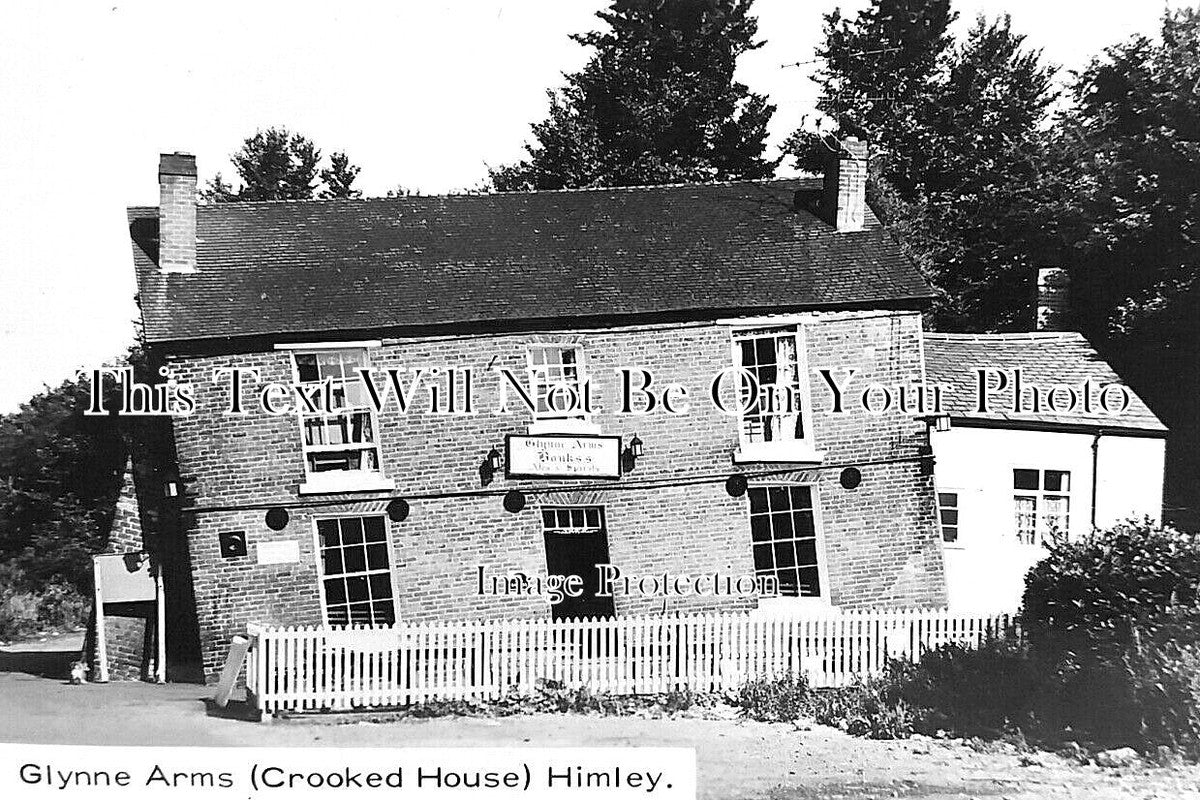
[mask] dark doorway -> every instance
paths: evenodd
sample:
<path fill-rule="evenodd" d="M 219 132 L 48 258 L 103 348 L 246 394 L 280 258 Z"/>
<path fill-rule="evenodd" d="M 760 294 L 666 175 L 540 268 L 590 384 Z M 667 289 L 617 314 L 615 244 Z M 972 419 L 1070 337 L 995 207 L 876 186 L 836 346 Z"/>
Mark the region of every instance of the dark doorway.
<path fill-rule="evenodd" d="M 578 575 L 583 579 L 584 591 L 580 597 L 567 597 L 551 607 L 554 620 L 586 617 L 614 617 L 613 597 L 598 597 L 599 581 L 596 565 L 609 563 L 609 554 L 603 507 L 585 506 L 575 507 L 555 506 L 542 508 L 548 575 Z"/>

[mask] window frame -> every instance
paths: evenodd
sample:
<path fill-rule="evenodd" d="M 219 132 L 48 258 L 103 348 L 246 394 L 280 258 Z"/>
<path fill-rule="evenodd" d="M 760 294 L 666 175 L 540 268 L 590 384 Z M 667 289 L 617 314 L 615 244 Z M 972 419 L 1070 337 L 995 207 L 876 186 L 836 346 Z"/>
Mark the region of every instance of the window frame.
<path fill-rule="evenodd" d="M 821 594 L 816 596 L 792 596 L 782 595 L 759 598 L 759 608 L 768 608 L 774 603 L 832 606 L 832 591 L 824 533 L 823 515 L 821 509 L 819 483 L 805 481 L 755 480 L 750 482 L 742 506 L 744 510 L 745 525 L 744 529 L 749 536 L 751 572 L 757 580 L 759 574 L 754 557 L 755 542 L 753 535 L 750 491 L 757 489 L 784 488 L 790 490 L 794 488 L 808 488 L 812 502 L 812 512 L 814 531 L 814 545 L 817 562 L 816 567 Z M 778 571 L 772 573 L 778 582 Z"/>
<path fill-rule="evenodd" d="M 343 512 L 339 513 L 324 513 L 313 515 L 310 521 L 319 600 L 323 627 L 336 627 L 329 622 L 329 608 L 325 585 L 326 576 L 323 558 L 320 533 L 318 523 L 325 520 L 332 520 L 357 519 L 377 518 L 382 521 L 384 528 L 384 539 L 388 560 L 387 571 L 389 578 L 393 619 L 393 624 L 397 624 L 401 619 L 398 598 L 393 541 L 391 523 L 386 514 L 378 514 L 355 512 Z M 383 570 L 368 570 L 364 572 L 351 573 L 364 575 L 377 574 Z M 340 577 L 345 577 L 346 573 L 342 573 Z"/>
<path fill-rule="evenodd" d="M 964 547 L 962 536 L 962 499 L 965 493 L 962 489 L 935 487 L 935 499 L 937 510 L 938 527 L 943 547 L 953 549 L 960 549 Z M 957 514 L 956 522 L 952 526 L 955 531 L 955 537 L 952 541 L 945 538 L 945 530 L 946 524 L 943 518 L 943 511 L 952 510 Z M 942 502 L 942 495 L 954 495 L 954 506 L 944 506 Z"/>
<path fill-rule="evenodd" d="M 1011 470 L 1012 484 L 1011 488 L 1013 523 L 1012 533 L 1018 545 L 1028 547 L 1037 547 L 1049 543 L 1049 530 L 1046 520 L 1049 500 L 1064 500 L 1066 504 L 1065 515 L 1065 524 L 1061 529 L 1061 534 L 1069 540 L 1071 532 L 1071 516 L 1073 475 L 1072 470 L 1013 466 Z M 1025 541 L 1021 535 L 1021 528 L 1018 522 L 1018 508 L 1017 501 L 1021 499 L 1032 499 L 1034 504 L 1033 541 Z M 1033 472 L 1037 474 L 1038 489 L 1021 489 L 1016 486 L 1018 472 Z M 1056 473 L 1066 477 L 1067 490 L 1052 490 L 1045 488 L 1047 473 Z"/>
<path fill-rule="evenodd" d="M 602 504 L 580 504 L 546 503 L 539 505 L 538 509 L 541 513 L 541 531 L 543 535 L 547 533 L 569 535 L 579 532 L 590 533 L 607 533 L 606 507 Z M 584 525 L 580 527 L 545 527 L 545 514 L 548 510 L 555 513 L 579 511 L 584 514 Z M 594 526 L 587 523 L 587 515 L 588 511 L 597 511 L 599 522 Z"/>
<path fill-rule="evenodd" d="M 370 423 L 373 440 L 371 444 L 311 445 L 307 443 L 306 420 L 319 418 L 327 420 L 342 417 L 350 418 L 348 414 L 306 414 L 302 403 L 297 402 L 295 412 L 299 431 L 302 465 L 304 478 L 299 487 L 300 494 L 387 490 L 395 487 L 394 483 L 388 480 L 384 466 L 379 416 L 370 403 L 352 408 L 362 408 Z M 348 343 L 344 346 L 327 345 L 287 348 L 293 383 L 297 386 L 320 386 L 321 382 L 301 381 L 298 359 L 303 356 L 314 356 L 318 359 L 333 353 L 360 353 L 362 366 L 369 369 L 371 362 L 370 348 L 364 343 Z M 312 453 L 347 451 L 345 450 L 374 451 L 377 469 L 344 470 L 340 469 L 319 471 L 311 469 L 309 458 Z M 360 380 L 357 375 L 347 376 L 343 363 L 341 380 L 343 384 Z"/>
<path fill-rule="evenodd" d="M 746 368 L 742 361 L 741 343 L 748 339 L 792 337 L 794 341 L 796 372 L 796 389 L 801 405 L 798 417 L 805 436 L 798 438 L 779 439 L 771 441 L 753 441 L 747 436 L 746 421 L 747 415 L 740 412 L 736 416 L 738 447 L 734 454 L 734 463 L 757 462 L 782 462 L 819 463 L 824 459 L 825 451 L 817 450 L 815 431 L 813 425 L 812 396 L 807 357 L 807 327 L 802 324 L 733 325 L 730 330 L 730 363 L 737 371 L 740 391 L 741 370 Z"/>
<path fill-rule="evenodd" d="M 533 416 L 534 422 L 552 426 L 556 424 L 577 424 L 590 422 L 590 415 L 582 407 L 584 399 L 583 393 L 587 375 L 584 347 L 580 342 L 539 342 L 528 342 L 525 347 L 525 356 L 527 373 L 534 403 Z M 572 412 L 539 411 L 539 407 L 543 394 L 538 390 L 542 387 L 540 375 L 535 382 L 539 370 L 546 370 L 550 365 L 543 358 L 542 364 L 534 364 L 534 351 L 560 350 L 558 368 L 562 371 L 564 364 L 561 353 L 569 350 L 575 353 L 575 389 L 581 408 Z M 552 387 L 566 381 L 558 380 L 551 383 L 545 383 L 545 388 L 547 395 Z"/>

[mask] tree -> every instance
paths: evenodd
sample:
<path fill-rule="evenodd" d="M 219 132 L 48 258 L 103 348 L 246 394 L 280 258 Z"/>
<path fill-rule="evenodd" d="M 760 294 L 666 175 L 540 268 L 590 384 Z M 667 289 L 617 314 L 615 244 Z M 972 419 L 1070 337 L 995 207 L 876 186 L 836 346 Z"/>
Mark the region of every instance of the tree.
<path fill-rule="evenodd" d="M 757 21 L 750 13 L 751 0 L 613 0 L 610 9 L 597 15 L 609 28 L 572 37 L 595 52 L 581 71 L 567 75 L 563 88 L 549 92 L 549 117 L 533 126 L 534 144 L 526 144 L 527 158 L 517 163 L 489 171 L 493 189 L 526 190 L 757 178 L 771 175 L 777 162 L 764 157 L 767 124 L 775 107 L 733 78 L 738 57 L 756 48 Z"/>
<path fill-rule="evenodd" d="M 831 140 L 854 134 L 869 141 L 879 175 L 907 201 L 913 200 L 926 172 L 920 153 L 926 149 L 931 118 L 938 108 L 940 84 L 953 42 L 947 28 L 957 18 L 950 8 L 950 0 L 876 0 L 852 19 L 844 18 L 839 9 L 825 15 L 824 42 L 816 54 L 823 64 L 814 77 L 821 90 L 816 108 L 832 123 L 829 131 L 798 130 L 785 145 L 785 150 L 797 156 L 797 165 L 814 172 L 823 168 Z"/>
<path fill-rule="evenodd" d="M 909 210 L 921 219 L 925 235 L 914 239 L 913 246 L 924 251 L 929 276 L 943 295 L 932 320 L 943 329 L 1025 330 L 1033 322 L 1036 268 L 1047 263 L 1047 237 L 1058 216 L 1061 185 L 1046 175 L 1045 124 L 1048 108 L 1057 95 L 1053 87 L 1054 70 L 1041 64 L 1040 52 L 1024 48 L 1024 37 L 1012 32 L 1008 17 L 991 22 L 979 18 L 964 41 L 949 54 L 947 74 L 935 87 L 936 105 L 930 112 L 923 149 L 914 155 L 921 160 L 915 197 Z"/>
<path fill-rule="evenodd" d="M 1059 122 L 1054 148 L 1057 181 L 1066 187 L 1057 249 L 1072 277 L 1072 308 L 1079 327 L 1107 348 L 1105 354 L 1171 428 L 1165 492 L 1167 518 L 1193 530 L 1200 529 L 1200 369 L 1200 221 L 1200 10 L 1183 9 L 1165 14 L 1159 41 L 1139 36 L 1110 48 L 1077 75 L 1070 90 L 1073 103 Z"/>
<path fill-rule="evenodd" d="M 1040 52 L 1025 48 L 1024 37 L 1013 32 L 1007 16 L 990 22 L 980 17 L 960 44 L 946 30 L 955 17 L 947 0 L 878 0 L 850 21 L 835 12 L 826 17 L 826 41 L 819 53 L 825 65 L 815 78 L 823 90 L 818 106 L 831 120 L 831 131 L 798 130 L 785 145 L 801 166 L 816 171 L 839 136 L 853 133 L 866 139 L 872 147 L 871 202 L 939 293 L 930 320 L 940 328 L 975 330 L 1024 329 L 1032 321 L 1033 280 L 1056 197 L 1043 172 L 1046 111 L 1054 99 L 1053 69 L 1042 64 Z"/>
<path fill-rule="evenodd" d="M 1064 246 L 1086 288 L 1081 316 L 1090 328 L 1108 335 L 1130 335 L 1174 314 L 1172 307 L 1185 302 L 1195 289 L 1200 261 L 1200 79 L 1200 10 L 1184 9 L 1164 16 L 1161 43 L 1139 36 L 1111 48 L 1077 75 L 1071 91 L 1074 102 L 1061 121 L 1058 156 L 1062 179 L 1072 187 L 1070 224 L 1064 229 Z"/>
<path fill-rule="evenodd" d="M 330 157 L 331 167 L 321 170 L 321 179 L 326 184 L 321 193 L 321 198 L 356 198 L 361 197 L 361 191 L 351 187 L 361 170 L 356 166 L 352 165 L 344 152 L 335 152 Z"/>
<path fill-rule="evenodd" d="M 269 200 L 295 200 L 312 199 L 315 195 L 318 177 L 325 183 L 321 197 L 357 197 L 360 193 L 350 187 L 359 172 L 359 168 L 350 164 L 344 152 L 333 153 L 330 168 L 320 169 L 321 153 L 310 139 L 283 127 L 271 127 L 244 140 L 242 147 L 230 157 L 243 186 L 234 190 L 218 172 L 200 195 L 209 202 L 231 202 Z"/>
<path fill-rule="evenodd" d="M 28 579 L 37 583 L 67 581 L 82 589 L 90 579 L 90 556 L 103 548 L 120 486 L 127 448 L 118 419 L 112 416 L 84 416 L 91 385 L 84 379 L 65 382 L 30 399 L 15 413 L 0 416 L 0 561 L 16 563 Z"/>

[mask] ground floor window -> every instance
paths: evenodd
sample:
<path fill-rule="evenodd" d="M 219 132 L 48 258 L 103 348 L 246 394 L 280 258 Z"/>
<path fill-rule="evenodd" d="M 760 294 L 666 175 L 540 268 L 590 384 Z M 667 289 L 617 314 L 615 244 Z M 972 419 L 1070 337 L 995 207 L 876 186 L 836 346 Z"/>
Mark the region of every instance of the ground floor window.
<path fill-rule="evenodd" d="M 326 623 L 332 625 L 361 624 L 393 624 L 395 616 L 386 523 L 382 516 L 326 518 L 317 520 L 320 574 L 325 609 Z"/>
<path fill-rule="evenodd" d="M 959 497 L 957 492 L 938 492 L 939 520 L 944 543 L 957 543 L 959 534 Z"/>
<path fill-rule="evenodd" d="M 810 486 L 773 486 L 748 488 L 752 543 L 756 575 L 773 576 L 778 580 L 780 594 L 786 596 L 821 597 L 821 588 L 813 497 Z"/>
<path fill-rule="evenodd" d="M 1013 469 L 1013 477 L 1015 530 L 1018 541 L 1024 544 L 1037 544 L 1049 540 L 1056 535 L 1065 535 L 1069 528 L 1069 510 L 1070 472 L 1058 470 Z"/>

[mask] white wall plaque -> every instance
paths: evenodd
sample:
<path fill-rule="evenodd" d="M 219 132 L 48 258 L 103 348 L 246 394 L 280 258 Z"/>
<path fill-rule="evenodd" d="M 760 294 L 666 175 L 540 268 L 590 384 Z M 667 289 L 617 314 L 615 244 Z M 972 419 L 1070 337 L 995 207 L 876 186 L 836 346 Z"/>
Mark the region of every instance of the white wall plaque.
<path fill-rule="evenodd" d="M 510 435 L 507 440 L 506 472 L 508 477 L 608 478 L 620 478 L 621 438 L 613 436 L 580 436 L 558 435 L 528 436 Z"/>
<path fill-rule="evenodd" d="M 285 541 L 264 542 L 256 545 L 256 556 L 257 564 L 283 564 L 299 562 L 299 543 L 295 540 L 283 540 Z"/>

